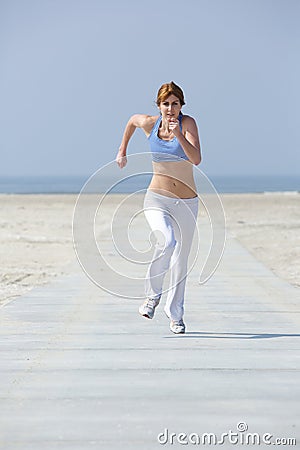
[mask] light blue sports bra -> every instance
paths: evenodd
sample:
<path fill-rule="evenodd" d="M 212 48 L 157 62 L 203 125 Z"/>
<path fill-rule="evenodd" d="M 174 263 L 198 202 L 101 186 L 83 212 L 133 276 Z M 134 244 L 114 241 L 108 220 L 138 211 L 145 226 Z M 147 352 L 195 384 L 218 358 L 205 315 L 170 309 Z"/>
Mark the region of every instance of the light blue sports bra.
<path fill-rule="evenodd" d="M 188 158 L 178 141 L 176 137 L 169 141 L 162 139 L 158 137 L 158 132 L 162 117 L 160 116 L 157 120 L 148 138 L 150 144 L 150 148 L 152 155 L 152 159 L 154 162 L 171 161 L 179 161 L 183 159 L 188 161 Z M 182 119 L 183 115 L 181 113 L 178 118 L 180 127 L 182 131 Z"/>

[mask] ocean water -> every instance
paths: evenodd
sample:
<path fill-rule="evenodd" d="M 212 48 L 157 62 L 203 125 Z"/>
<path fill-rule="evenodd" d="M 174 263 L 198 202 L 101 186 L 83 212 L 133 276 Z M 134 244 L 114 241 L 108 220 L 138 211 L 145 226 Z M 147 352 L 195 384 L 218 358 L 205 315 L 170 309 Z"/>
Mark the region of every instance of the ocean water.
<path fill-rule="evenodd" d="M 89 177 L 87 176 L 72 176 L 16 177 L 0 176 L 0 193 L 13 194 L 50 194 L 79 193 Z M 253 193 L 276 192 L 300 192 L 300 176 L 216 176 L 210 175 L 209 179 L 219 193 Z M 120 183 L 110 191 L 114 193 L 131 193 L 147 187 L 152 175 L 146 175 L 129 178 Z M 106 192 L 109 181 L 106 179 L 101 187 L 101 180 L 97 187 L 97 192 Z"/>

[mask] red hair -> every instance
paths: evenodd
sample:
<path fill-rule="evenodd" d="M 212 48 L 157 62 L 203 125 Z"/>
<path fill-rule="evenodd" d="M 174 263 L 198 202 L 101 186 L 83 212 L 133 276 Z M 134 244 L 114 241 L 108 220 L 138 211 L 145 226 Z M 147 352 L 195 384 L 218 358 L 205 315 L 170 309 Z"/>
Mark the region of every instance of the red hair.
<path fill-rule="evenodd" d="M 157 96 L 156 102 L 157 106 L 159 106 L 161 102 L 165 101 L 171 94 L 175 95 L 179 100 L 182 107 L 185 103 L 184 98 L 184 94 L 181 88 L 172 81 L 170 83 L 166 83 L 162 85 L 158 91 Z"/>

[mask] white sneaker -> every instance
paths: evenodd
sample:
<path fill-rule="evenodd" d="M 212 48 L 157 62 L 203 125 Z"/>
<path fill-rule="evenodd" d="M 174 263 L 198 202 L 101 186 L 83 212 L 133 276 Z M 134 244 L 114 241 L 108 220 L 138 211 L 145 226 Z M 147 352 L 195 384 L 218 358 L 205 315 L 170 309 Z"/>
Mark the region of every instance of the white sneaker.
<path fill-rule="evenodd" d="M 160 298 L 156 299 L 146 299 L 144 303 L 139 307 L 139 313 L 143 316 L 147 318 L 151 319 L 154 317 L 155 309 L 158 305 L 160 301 Z"/>
<path fill-rule="evenodd" d="M 171 321 L 170 324 L 170 329 L 173 333 L 178 334 L 184 334 L 185 332 L 185 325 L 182 319 L 178 321 Z"/>

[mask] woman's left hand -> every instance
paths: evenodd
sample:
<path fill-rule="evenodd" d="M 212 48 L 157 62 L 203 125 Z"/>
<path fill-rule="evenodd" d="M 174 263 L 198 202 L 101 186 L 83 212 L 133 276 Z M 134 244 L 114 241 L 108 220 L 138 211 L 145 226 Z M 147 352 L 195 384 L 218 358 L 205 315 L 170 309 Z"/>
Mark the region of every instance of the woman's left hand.
<path fill-rule="evenodd" d="M 175 136 L 177 136 L 179 135 L 181 131 L 180 132 L 179 120 L 174 118 L 171 118 L 169 122 L 169 127 L 170 131 L 172 131 Z"/>

